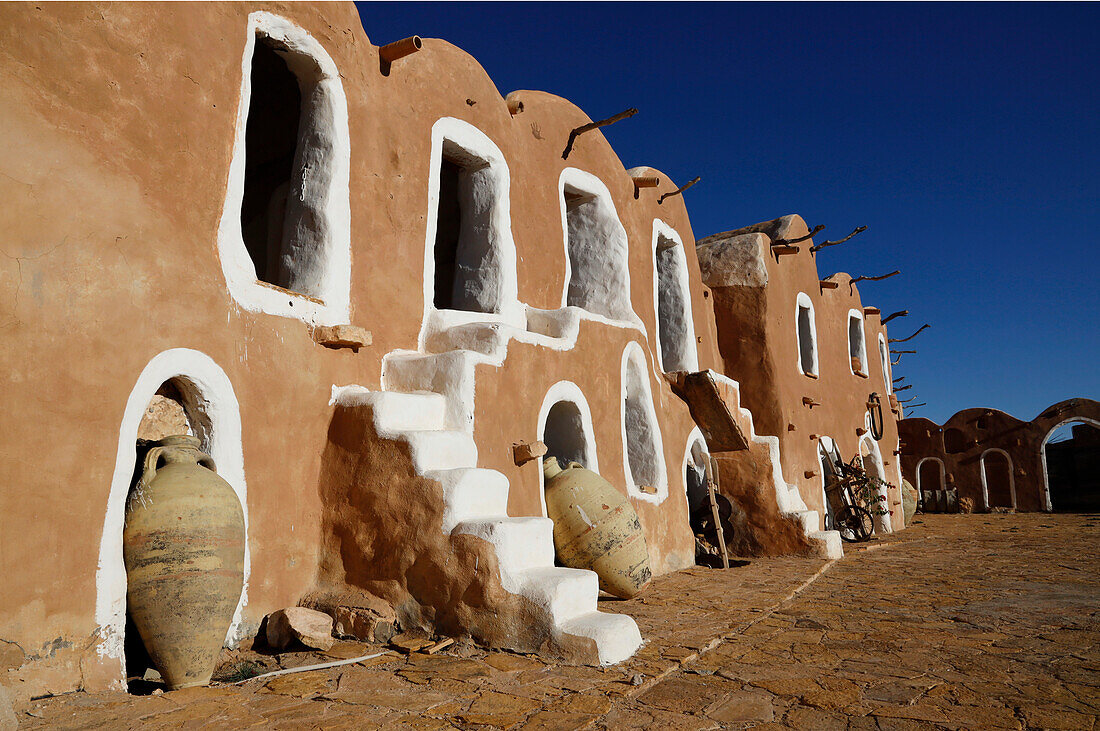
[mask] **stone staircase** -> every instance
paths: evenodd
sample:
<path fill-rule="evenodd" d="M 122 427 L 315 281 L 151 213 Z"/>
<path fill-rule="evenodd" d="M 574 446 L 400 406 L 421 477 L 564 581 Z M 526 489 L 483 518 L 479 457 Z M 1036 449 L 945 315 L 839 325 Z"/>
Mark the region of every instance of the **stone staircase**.
<path fill-rule="evenodd" d="M 597 611 L 598 581 L 595 572 L 554 566 L 553 521 L 542 517 L 508 517 L 507 508 L 509 481 L 503 473 L 478 467 L 478 451 L 472 436 L 475 415 L 474 390 L 477 365 L 501 366 L 505 358 L 508 340 L 549 337 L 496 323 L 475 323 L 452 327 L 428 340 L 428 352 L 395 351 L 383 359 L 382 392 L 372 392 L 360 387 L 345 387 L 334 394 L 334 401 L 344 406 L 370 407 L 375 427 L 380 437 L 407 443 L 416 472 L 441 484 L 444 504 L 443 529 L 446 533 L 474 535 L 495 547 L 503 589 L 523 597 L 545 611 L 552 639 L 562 645 L 568 635 L 594 640 L 600 665 L 614 664 L 630 658 L 643 642 L 636 624 L 630 616 Z M 566 343 L 558 343 L 556 349 L 565 349 Z"/>

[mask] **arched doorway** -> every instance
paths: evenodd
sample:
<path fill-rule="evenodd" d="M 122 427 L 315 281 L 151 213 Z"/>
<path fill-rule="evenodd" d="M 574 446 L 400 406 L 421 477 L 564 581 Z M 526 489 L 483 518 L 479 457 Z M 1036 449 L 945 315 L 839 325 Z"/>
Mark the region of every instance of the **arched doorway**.
<path fill-rule="evenodd" d="M 916 471 L 917 483 L 916 487 L 925 512 L 941 512 L 946 509 L 946 497 L 944 488 L 945 478 L 945 470 L 942 461 L 937 458 L 925 458 L 919 462 Z"/>
<path fill-rule="evenodd" d="M 1007 453 L 999 449 L 990 449 L 983 453 L 981 460 L 981 474 L 984 498 L 987 509 L 1016 507 L 1016 498 L 1011 459 Z"/>
<path fill-rule="evenodd" d="M 876 442 L 869 434 L 861 439 L 860 446 L 861 458 L 867 475 L 882 481 L 879 491 L 881 509 L 870 511 L 875 517 L 875 530 L 879 533 L 885 533 L 892 532 L 889 497 L 886 485 L 886 475 L 881 453 Z M 879 515 L 880 510 L 885 512 Z"/>
<path fill-rule="evenodd" d="M 547 455 L 557 457 L 561 463 L 576 462 L 595 472 L 599 472 L 599 467 L 590 408 L 580 388 L 572 381 L 560 381 L 549 389 L 540 408 L 537 436 L 547 447 Z M 540 468 L 540 495 L 544 516 L 546 509 L 543 491 L 545 486 Z"/>
<path fill-rule="evenodd" d="M 1045 509 L 1068 512 L 1091 512 L 1100 510 L 1100 422 L 1085 418 L 1068 419 L 1052 428 L 1042 443 L 1041 450 L 1045 487 Z"/>

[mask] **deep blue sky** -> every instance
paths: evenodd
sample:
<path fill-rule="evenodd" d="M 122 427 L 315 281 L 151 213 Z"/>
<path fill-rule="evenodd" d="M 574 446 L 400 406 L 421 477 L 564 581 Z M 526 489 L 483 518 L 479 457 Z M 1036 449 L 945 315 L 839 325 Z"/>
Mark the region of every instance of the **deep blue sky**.
<path fill-rule="evenodd" d="M 1074 396 L 1099 398 L 1100 326 L 1100 75 L 1100 5 L 906 4 L 358 4 L 369 39 L 379 45 L 414 34 L 445 39 L 477 57 L 503 95 L 515 89 L 542 89 L 570 99 L 596 120 L 635 106 L 640 114 L 604 130 L 626 166 L 652 164 L 680 183 L 700 174 L 703 181 L 685 195 L 697 238 L 795 212 L 836 239 L 860 224 L 870 229 L 848 244 L 823 250 L 818 259 L 822 277 L 836 271 L 875 275 L 901 268 L 901 276 L 860 286 L 864 301 L 887 313 L 908 308 L 911 316 L 891 322 L 892 337 L 904 337 L 926 321 L 933 326 L 910 343 L 919 354 L 903 356 L 895 371 L 928 406 L 911 413 L 942 421 L 961 408 L 990 405 L 1027 420 L 1055 401 Z"/>

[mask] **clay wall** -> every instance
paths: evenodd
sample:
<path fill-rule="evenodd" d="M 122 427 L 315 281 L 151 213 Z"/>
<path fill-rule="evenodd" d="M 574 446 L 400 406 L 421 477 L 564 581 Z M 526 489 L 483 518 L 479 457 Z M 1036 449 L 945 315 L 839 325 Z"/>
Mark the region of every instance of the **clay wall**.
<path fill-rule="evenodd" d="M 347 440 L 334 430 L 333 386 L 380 388 L 383 355 L 417 349 L 424 334 L 433 127 L 444 116 L 459 119 L 489 138 L 509 166 L 510 235 L 515 244 L 515 304 L 550 310 L 562 307 L 567 275 L 559 181 L 566 166 L 589 173 L 605 185 L 628 239 L 629 296 L 635 327 L 582 318 L 576 341 L 563 351 L 513 343 L 503 367 L 478 367 L 474 432 L 480 466 L 498 469 L 510 478 L 509 515 L 541 515 L 537 467 L 512 463 L 512 443 L 534 440 L 545 392 L 559 380 L 573 380 L 590 403 L 602 474 L 624 491 L 621 387 L 623 354 L 631 342 L 640 345 L 661 437 L 668 493 L 660 502 L 635 499 L 657 572 L 673 570 L 692 562 L 682 466 L 692 419 L 662 379 L 655 350 L 654 220 L 661 219 L 683 241 L 699 367 L 718 367 L 715 326 L 698 273 L 693 234 L 681 197 L 656 202 L 674 183 L 636 193 L 630 177 L 600 131 L 581 135 L 567 161 L 561 157 L 570 130 L 591 120 L 578 108 L 548 93 L 518 92 L 523 109 L 515 115 L 476 61 L 444 41 L 426 39 L 420 52 L 394 63 L 386 76 L 352 4 L 9 4 L 0 8 L 0 123 L 9 142 L 0 152 L 4 255 L 0 265 L 3 306 L 2 397 L 8 426 L 0 445 L 6 488 L 0 492 L 0 551 L 6 587 L 0 598 L 0 639 L 20 649 L 4 659 L 11 679 L 28 692 L 52 692 L 117 682 L 120 636 L 106 627 L 119 618 L 121 503 L 129 486 L 136 424 L 160 383 L 178 375 L 202 392 L 197 408 L 218 412 L 213 428 L 247 509 L 250 570 L 237 633 L 246 637 L 268 611 L 294 604 L 318 582 L 318 566 L 332 560 L 332 526 L 358 514 L 334 499 L 341 491 L 406 490 L 409 501 L 424 495 L 423 483 L 377 479 L 335 464 L 332 444 Z M 221 238 L 232 174 L 250 12 L 269 11 L 308 33 L 332 60 L 346 99 L 349 154 L 346 237 L 349 249 L 347 311 L 261 285 L 263 306 L 231 295 Z M 373 344 L 358 350 L 325 348 L 311 339 L 311 324 L 349 323 L 372 332 Z M 441 555 L 442 531 L 424 555 Z M 412 597 L 404 584 L 390 598 Z M 437 520 L 427 509 L 416 520 Z M 339 137 L 336 127 L 317 134 Z"/>
<path fill-rule="evenodd" d="M 781 255 L 771 247 L 776 241 L 802 238 L 810 232 L 804 221 L 796 215 L 705 238 L 698 244 L 704 261 L 704 281 L 711 287 L 725 374 L 739 382 L 742 402 L 753 414 L 757 433 L 779 437 L 784 478 L 797 488 L 808 508 L 822 514 L 824 494 L 818 450 L 819 437 L 834 439 L 843 459 L 848 462 L 864 444 L 875 444 L 880 453 L 887 483 L 891 529 L 903 529 L 898 455 L 897 413 L 891 410 L 889 374 L 884 372 L 879 354 L 878 339 L 889 340 L 878 309 L 863 305 L 858 288 L 844 272 L 820 280 L 812 238 L 796 243 L 797 252 Z M 801 367 L 797 318 L 800 297 L 812 307 L 816 338 L 816 373 L 806 374 Z M 849 353 L 849 314 L 853 311 L 861 315 L 866 346 L 866 370 L 861 374 L 854 372 Z M 878 443 L 861 431 L 867 429 L 868 398 L 873 391 L 882 399 L 883 435 Z M 816 405 L 803 403 L 808 398 Z"/>
<path fill-rule="evenodd" d="M 1030 421 L 1023 421 L 1000 410 L 988 408 L 969 408 L 956 413 L 941 426 L 926 418 L 908 418 L 898 422 L 902 444 L 902 467 L 905 478 L 920 492 L 925 511 L 941 511 L 950 507 L 937 491 L 954 490 L 957 500 L 968 499 L 975 511 L 986 512 L 992 509 L 1014 509 L 1021 512 L 1048 511 L 1059 508 L 1052 501 L 1048 488 L 1047 471 L 1043 448 L 1053 432 L 1065 423 L 1082 423 L 1100 427 L 1100 403 L 1087 399 L 1070 399 L 1051 406 Z M 1007 480 L 1003 475 L 1006 466 L 1010 472 Z M 943 473 L 936 475 L 940 464 Z"/>

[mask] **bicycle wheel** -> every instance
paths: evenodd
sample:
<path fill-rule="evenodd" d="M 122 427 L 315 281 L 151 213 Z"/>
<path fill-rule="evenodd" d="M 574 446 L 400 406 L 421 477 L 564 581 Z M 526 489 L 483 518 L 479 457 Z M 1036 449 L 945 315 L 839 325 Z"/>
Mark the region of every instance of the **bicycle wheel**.
<path fill-rule="evenodd" d="M 873 532 L 873 518 L 869 511 L 859 506 L 845 505 L 837 513 L 835 517 L 835 525 L 843 540 L 849 542 L 860 542 L 869 540 Z"/>

